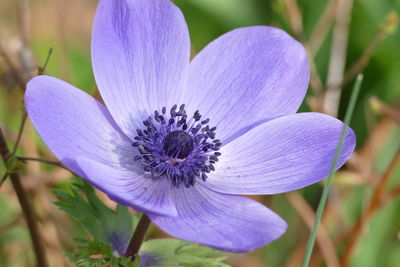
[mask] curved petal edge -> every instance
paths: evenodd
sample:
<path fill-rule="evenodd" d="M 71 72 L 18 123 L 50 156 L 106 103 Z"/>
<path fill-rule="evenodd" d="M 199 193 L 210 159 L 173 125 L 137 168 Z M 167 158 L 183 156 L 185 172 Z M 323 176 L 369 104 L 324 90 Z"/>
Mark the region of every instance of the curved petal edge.
<path fill-rule="evenodd" d="M 247 197 L 227 195 L 214 192 L 206 188 L 199 184 L 194 187 L 188 188 L 181 188 L 174 190 L 174 197 L 178 213 L 178 217 L 168 217 L 149 214 L 149 218 L 159 227 L 167 233 L 173 236 L 189 241 L 209 246 L 216 249 L 233 252 L 247 252 L 263 246 L 273 241 L 278 238 L 286 231 L 287 225 L 279 216 L 261 204 Z"/>

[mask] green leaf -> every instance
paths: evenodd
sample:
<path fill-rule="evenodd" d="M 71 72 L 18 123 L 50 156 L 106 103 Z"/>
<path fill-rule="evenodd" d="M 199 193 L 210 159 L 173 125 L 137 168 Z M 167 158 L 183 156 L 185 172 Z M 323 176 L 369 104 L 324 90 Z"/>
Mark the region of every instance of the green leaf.
<path fill-rule="evenodd" d="M 123 257 L 115 257 L 112 252 L 111 245 L 95 240 L 91 240 L 80 238 L 74 240 L 79 244 L 75 250 L 67 254 L 72 263 L 79 267 L 100 267 L 106 265 L 112 267 L 118 267 L 122 266 L 131 267 L 139 267 L 139 260 L 132 262 L 131 258 Z"/>
<path fill-rule="evenodd" d="M 94 190 L 87 182 L 80 178 L 77 178 L 70 192 L 56 188 L 53 192 L 58 201 L 54 204 L 67 213 L 80 223 L 91 236 L 95 239 L 106 243 L 110 243 L 117 238 L 119 239 L 117 243 L 128 243 L 135 227 L 138 221 L 136 217 L 131 214 L 125 206 L 118 205 L 115 211 L 107 207 L 96 195 Z"/>
<path fill-rule="evenodd" d="M 177 266 L 192 267 L 229 267 L 230 265 L 225 264 L 224 261 L 227 258 L 219 251 L 214 250 L 210 248 L 179 240 L 173 239 L 154 239 L 148 241 L 143 244 L 139 254 L 141 258 L 143 266 L 150 267 L 173 267 Z"/>

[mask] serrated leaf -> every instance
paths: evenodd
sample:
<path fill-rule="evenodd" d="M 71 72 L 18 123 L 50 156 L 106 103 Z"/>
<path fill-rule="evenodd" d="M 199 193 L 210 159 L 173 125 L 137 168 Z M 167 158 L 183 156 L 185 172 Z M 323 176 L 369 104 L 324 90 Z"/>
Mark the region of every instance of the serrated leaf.
<path fill-rule="evenodd" d="M 190 267 L 228 267 L 231 265 L 224 263 L 225 257 L 222 252 L 214 250 L 210 248 L 179 240 L 173 239 L 154 239 L 145 242 L 142 247 L 139 253 L 141 260 L 141 267 L 175 267 L 179 266 Z"/>
<path fill-rule="evenodd" d="M 97 240 L 90 240 L 82 238 L 78 238 L 74 240 L 79 244 L 75 250 L 67 254 L 68 258 L 78 267 L 99 267 L 103 266 L 118 267 L 122 266 L 131 267 L 139 267 L 139 261 L 132 262 L 130 258 L 124 257 L 115 257 L 112 252 L 111 245 Z"/>
<path fill-rule="evenodd" d="M 131 214 L 126 207 L 118 205 L 115 211 L 107 207 L 96 195 L 94 190 L 87 182 L 80 178 L 76 178 L 77 182 L 73 184 L 73 187 L 70 194 L 64 190 L 58 189 L 52 191 L 58 200 L 55 204 L 62 210 L 70 215 L 84 227 L 88 234 L 90 234 L 95 239 L 107 243 L 111 243 L 113 251 L 122 254 L 126 247 L 138 221 L 136 217 Z"/>

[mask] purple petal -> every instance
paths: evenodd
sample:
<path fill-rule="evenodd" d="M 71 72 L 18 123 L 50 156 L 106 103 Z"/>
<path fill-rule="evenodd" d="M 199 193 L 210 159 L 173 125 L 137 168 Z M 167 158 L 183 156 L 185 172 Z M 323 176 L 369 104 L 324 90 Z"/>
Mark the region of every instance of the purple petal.
<path fill-rule="evenodd" d="M 235 252 L 247 252 L 265 245 L 280 237 L 286 230 L 287 225 L 279 216 L 261 204 L 246 197 L 220 194 L 207 189 L 200 184 L 190 188 L 174 188 L 174 194 L 178 215 L 177 217 L 160 216 L 149 214 L 150 219 L 158 226 L 167 233 L 175 237 L 209 246 L 217 249 Z"/>
<path fill-rule="evenodd" d="M 191 63 L 187 89 L 184 98 L 188 108 L 197 109 L 203 114 L 210 118 L 212 123 L 217 125 L 217 137 L 223 140 L 225 144 L 257 124 L 276 117 L 295 113 L 299 107 L 305 95 L 309 80 L 309 70 L 306 52 L 303 46 L 283 31 L 272 27 L 259 26 L 233 30 L 209 44 Z"/>
<path fill-rule="evenodd" d="M 251 130 L 220 149 L 222 154 L 214 173 L 205 183 L 207 187 L 219 192 L 233 194 L 275 194 L 295 190 L 317 182 L 328 176 L 343 126 L 342 122 L 330 116 L 318 113 L 300 113 L 271 120 Z M 349 128 L 346 135 L 336 169 L 340 168 L 351 155 L 355 147 L 355 136 L 353 131 Z"/>
<path fill-rule="evenodd" d="M 84 176 L 76 161 L 79 156 L 87 158 L 110 165 L 115 165 L 128 164 L 133 161 L 133 156 L 131 142 L 120 130 L 113 120 L 105 107 L 91 96 L 67 83 L 58 79 L 47 76 L 37 76 L 28 83 L 25 98 L 25 102 L 28 113 L 37 131 L 43 140 L 50 149 L 66 166 L 79 175 Z"/>
<path fill-rule="evenodd" d="M 151 212 L 163 215 L 176 216 L 177 211 L 172 200 L 171 184 L 169 180 L 165 179 L 152 179 L 149 177 L 144 177 L 144 174 L 140 174 L 134 169 L 129 169 L 136 165 L 127 166 L 123 168 L 117 168 L 102 164 L 89 159 L 79 158 L 79 165 L 85 174 L 86 178 L 90 183 L 104 192 L 113 200 L 119 203 L 133 208 L 142 212 Z"/>
<path fill-rule="evenodd" d="M 135 131 L 143 119 L 148 117 L 156 109 L 160 109 L 164 106 L 171 107 L 177 99 L 177 93 L 185 86 L 186 72 L 189 63 L 190 43 L 187 26 L 181 11 L 168 0 L 101 0 L 95 18 L 92 42 L 92 58 L 95 77 L 101 94 L 109 110 L 122 130 L 132 139 L 135 135 Z"/>

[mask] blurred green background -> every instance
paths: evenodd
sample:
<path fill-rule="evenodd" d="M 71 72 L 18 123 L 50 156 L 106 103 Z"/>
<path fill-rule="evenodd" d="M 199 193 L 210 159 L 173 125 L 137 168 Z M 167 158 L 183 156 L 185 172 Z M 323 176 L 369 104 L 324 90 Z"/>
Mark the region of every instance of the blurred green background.
<path fill-rule="evenodd" d="M 320 111 L 332 113 L 324 109 L 329 78 L 331 59 L 341 55 L 345 68 L 341 75 L 342 79 L 353 66 L 362 66 L 355 70 L 364 72 L 365 78 L 351 125 L 357 136 L 357 146 L 356 153 L 345 167 L 337 173 L 323 222 L 328 241 L 323 238 L 316 245 L 311 266 L 352 266 L 357 267 L 400 266 L 400 197 L 389 195 L 400 183 L 400 169 L 398 165 L 390 174 L 389 183 L 380 197 L 379 208 L 370 216 L 362 219 L 363 231 L 348 262 L 343 262 L 343 255 L 348 249 L 350 235 L 354 233 L 355 223 L 369 206 L 376 187 L 400 147 L 400 33 L 397 29 L 397 15 L 400 11 L 400 0 L 316 0 L 175 0 L 185 15 L 191 35 L 193 55 L 200 51 L 205 45 L 222 34 L 234 28 L 255 25 L 270 25 L 284 29 L 309 48 L 311 62 L 315 63 L 314 80 L 300 111 Z M 3 47 L 26 77 L 34 75 L 37 66 L 43 65 L 50 47 L 53 51 L 46 73 L 58 77 L 98 97 L 91 67 L 90 50 L 91 27 L 97 0 L 0 0 L 0 36 Z M 283 237 L 272 244 L 247 255 L 231 255 L 228 262 L 234 266 L 300 266 L 309 232 L 306 220 L 311 220 L 322 190 L 322 183 L 301 190 L 297 193 L 257 198 L 282 216 L 289 223 L 289 229 Z M 73 247 L 72 238 L 78 230 L 72 222 L 52 205 L 54 198 L 51 194 L 52 187 L 63 185 L 70 176 L 68 172 L 36 163 L 29 163 L 24 170 L 24 183 L 40 218 L 40 226 L 45 235 L 46 246 L 52 266 L 70 266 L 63 255 Z M 33 266 L 34 260 L 24 222 L 12 188 L 7 180 L 0 190 L 0 266 Z M 21 117 L 23 93 L 18 87 L 15 75 L 4 57 L 0 57 L 0 123 L 11 143 L 15 141 Z M 45 148 L 29 123 L 24 133 L 19 154 L 54 159 L 50 152 Z M 351 75 L 349 81 L 340 86 L 342 93 L 333 113 L 338 112 L 338 117 L 342 119 L 347 107 L 354 79 Z M 349 26 L 342 29 L 342 33 L 348 34 L 348 39 L 339 51 L 334 47 L 336 30 L 344 19 L 349 19 Z M 165 236 L 161 232 L 154 230 L 152 236 Z M 0 176 L 5 172 L 4 166 L 0 166 Z M 354 3 L 346 8 L 345 1 Z M 329 248 L 330 244 L 334 246 L 334 254 Z M 321 250 L 320 245 L 325 246 L 325 253 Z M 351 10 L 346 18 L 346 10 Z M 364 54 L 365 60 L 360 61 Z"/>

